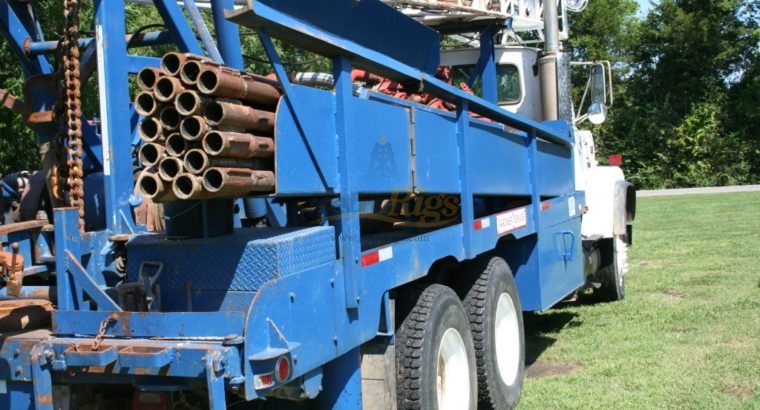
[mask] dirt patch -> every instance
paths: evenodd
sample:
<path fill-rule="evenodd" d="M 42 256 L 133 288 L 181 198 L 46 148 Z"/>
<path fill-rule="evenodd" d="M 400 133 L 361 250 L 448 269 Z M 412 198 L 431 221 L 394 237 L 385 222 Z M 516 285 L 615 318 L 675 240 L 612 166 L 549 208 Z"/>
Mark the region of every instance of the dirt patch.
<path fill-rule="evenodd" d="M 680 291 L 676 290 L 670 290 L 663 292 L 665 295 L 676 298 L 681 299 L 686 299 L 687 295 L 684 293 Z"/>
<path fill-rule="evenodd" d="M 551 376 L 558 376 L 571 374 L 582 367 L 581 366 L 572 364 L 561 364 L 548 362 L 537 360 L 527 368 L 525 373 L 528 378 L 537 378 Z"/>
<path fill-rule="evenodd" d="M 743 402 L 752 398 L 755 396 L 755 392 L 754 388 L 750 385 L 746 384 L 740 384 L 738 385 L 722 386 L 720 389 L 721 391 L 734 397 L 738 399 Z"/>
<path fill-rule="evenodd" d="M 684 334 L 692 332 L 694 329 L 686 327 L 679 327 L 671 330 L 671 331 L 675 333 Z"/>

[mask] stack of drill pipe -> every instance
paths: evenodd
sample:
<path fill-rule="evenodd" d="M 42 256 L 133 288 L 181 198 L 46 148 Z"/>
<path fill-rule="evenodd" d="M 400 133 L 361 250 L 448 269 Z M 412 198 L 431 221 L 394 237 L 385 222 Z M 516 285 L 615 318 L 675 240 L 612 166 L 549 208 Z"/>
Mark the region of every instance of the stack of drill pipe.
<path fill-rule="evenodd" d="M 161 60 L 161 68 L 146 68 L 138 73 L 137 82 L 140 89 L 134 100 L 135 109 L 143 118 L 138 126 L 138 133 L 143 142 L 138 154 L 143 169 L 139 175 L 137 183 L 141 193 L 155 202 L 164 202 L 182 199 L 207 199 L 270 193 L 274 191 L 275 178 L 273 159 L 275 110 L 281 96 L 279 84 L 270 78 L 241 72 L 220 65 L 200 56 L 183 53 L 168 53 Z"/>

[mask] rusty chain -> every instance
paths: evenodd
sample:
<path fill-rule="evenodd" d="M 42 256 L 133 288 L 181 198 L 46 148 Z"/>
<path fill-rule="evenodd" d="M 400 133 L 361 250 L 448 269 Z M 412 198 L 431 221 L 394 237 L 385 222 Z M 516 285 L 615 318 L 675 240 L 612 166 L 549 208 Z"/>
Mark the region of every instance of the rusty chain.
<path fill-rule="evenodd" d="M 105 336 L 106 330 L 108 326 L 111 322 L 115 322 L 118 318 L 118 315 L 115 313 L 111 313 L 110 315 L 100 322 L 99 330 L 93 341 L 91 348 L 92 351 L 98 351 L 99 348 L 102 341 Z"/>
<path fill-rule="evenodd" d="M 67 142 L 66 159 L 66 183 L 69 196 L 69 205 L 78 209 L 80 231 L 84 233 L 84 215 L 83 160 L 82 123 L 80 69 L 80 53 L 78 45 L 79 37 L 79 0 L 64 0 L 64 32 L 61 44 L 62 70 L 64 85 L 64 113 Z M 61 183 L 59 172 L 54 172 L 53 186 L 57 186 Z"/>

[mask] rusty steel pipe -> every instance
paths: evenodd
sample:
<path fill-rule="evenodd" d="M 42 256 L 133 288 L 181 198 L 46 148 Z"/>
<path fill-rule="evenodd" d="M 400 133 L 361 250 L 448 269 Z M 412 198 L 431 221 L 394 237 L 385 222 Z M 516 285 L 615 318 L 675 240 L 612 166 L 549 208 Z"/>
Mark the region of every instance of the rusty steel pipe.
<path fill-rule="evenodd" d="M 162 142 L 164 138 L 163 129 L 160 122 L 157 118 L 153 117 L 147 117 L 142 120 L 139 125 L 138 132 L 141 139 L 146 142 L 153 143 Z"/>
<path fill-rule="evenodd" d="M 171 52 L 164 55 L 161 59 L 160 65 L 163 72 L 172 76 L 179 76 L 183 64 L 184 64 L 188 61 L 211 61 L 204 57 L 190 53 Z"/>
<path fill-rule="evenodd" d="M 184 172 L 183 162 L 180 158 L 174 157 L 168 157 L 161 160 L 158 165 L 158 174 L 161 180 L 170 183 L 179 175 Z"/>
<path fill-rule="evenodd" d="M 143 166 L 143 167 L 147 167 L 155 165 L 164 157 L 165 153 L 165 147 L 157 143 L 146 143 L 141 146 L 139 150 L 139 159 Z"/>
<path fill-rule="evenodd" d="M 261 193 L 266 192 L 273 192 L 275 185 L 275 177 L 272 171 L 235 168 L 210 168 L 204 172 L 202 182 L 205 189 L 209 192 L 217 195 L 226 196 L 239 196 L 255 192 Z"/>
<path fill-rule="evenodd" d="M 162 180 L 160 177 L 150 170 L 145 170 L 138 176 L 138 184 L 141 194 L 155 202 L 163 202 L 175 200 L 177 199 L 172 190 L 170 184 Z"/>
<path fill-rule="evenodd" d="M 220 67 L 207 67 L 200 72 L 197 83 L 197 87 L 202 93 L 218 97 L 222 97 L 236 99 L 263 106 L 272 108 L 276 106 L 281 94 L 274 82 L 264 77 L 250 75 L 237 73 L 229 70 L 225 70 Z"/>
<path fill-rule="evenodd" d="M 169 135 L 166 139 L 164 144 L 167 155 L 173 157 L 180 157 L 186 153 L 190 148 L 194 148 L 198 144 L 196 143 L 191 145 L 190 142 L 183 138 L 179 132 L 176 132 Z"/>
<path fill-rule="evenodd" d="M 204 118 L 199 116 L 192 116 L 182 119 L 180 126 L 180 132 L 183 137 L 189 141 L 199 141 L 210 129 Z"/>
<path fill-rule="evenodd" d="M 201 96 L 197 91 L 187 90 L 177 95 L 175 102 L 175 107 L 179 114 L 185 116 L 202 115 L 208 104 L 213 101 L 206 97 Z"/>
<path fill-rule="evenodd" d="M 158 79 L 164 76 L 164 73 L 159 69 L 151 67 L 148 67 L 143 69 L 138 73 L 136 81 L 139 88 L 143 91 L 151 91 L 154 87 Z"/>
<path fill-rule="evenodd" d="M 201 149 L 192 149 L 185 154 L 184 165 L 186 172 L 193 174 L 201 174 L 207 169 L 212 167 L 233 168 L 262 169 L 266 168 L 266 163 L 259 159 L 248 159 L 220 157 L 211 157 Z"/>
<path fill-rule="evenodd" d="M 248 134 L 226 131 L 210 131 L 203 137 L 202 144 L 204 151 L 210 155 L 215 156 L 222 156 L 234 158 L 272 158 L 274 155 L 274 140 L 268 137 L 264 137 Z"/>
<path fill-rule="evenodd" d="M 201 176 L 194 175 L 187 173 L 183 173 L 176 177 L 172 184 L 172 188 L 174 195 L 180 199 L 186 200 L 189 199 L 204 199 L 213 196 L 213 195 L 203 189 L 202 180 Z"/>
<path fill-rule="evenodd" d="M 174 131 L 178 129 L 181 121 L 181 117 L 174 106 L 167 106 L 162 109 L 159 116 L 159 121 L 164 131 Z"/>
<path fill-rule="evenodd" d="M 179 79 L 174 77 L 164 76 L 157 81 L 153 90 L 156 99 L 161 102 L 167 103 L 171 103 L 178 94 L 185 90 Z"/>
<path fill-rule="evenodd" d="M 246 106 L 217 100 L 209 104 L 204 112 L 204 117 L 209 125 L 225 130 L 236 131 L 254 131 L 270 133 L 274 131 L 275 114 L 271 112 L 259 110 Z"/>
<path fill-rule="evenodd" d="M 135 109 L 137 113 L 145 117 L 157 114 L 163 107 L 163 104 L 159 103 L 155 98 L 152 92 L 143 91 L 137 94 L 135 98 L 134 103 Z"/>
<path fill-rule="evenodd" d="M 200 74 L 203 69 L 203 64 L 201 61 L 191 60 L 183 64 L 180 70 L 179 77 L 183 84 L 189 87 L 196 87 L 199 79 Z"/>

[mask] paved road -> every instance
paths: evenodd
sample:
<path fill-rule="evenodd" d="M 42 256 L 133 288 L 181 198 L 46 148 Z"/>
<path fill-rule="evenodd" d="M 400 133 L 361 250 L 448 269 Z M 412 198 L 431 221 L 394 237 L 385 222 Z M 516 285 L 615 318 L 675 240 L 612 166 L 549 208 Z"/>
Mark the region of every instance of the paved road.
<path fill-rule="evenodd" d="M 703 188 L 686 188 L 678 189 L 656 190 L 643 190 L 637 192 L 637 197 L 670 196 L 675 195 L 707 194 L 716 193 L 748 192 L 760 191 L 760 185 L 747 185 L 743 186 L 732 186 Z"/>

